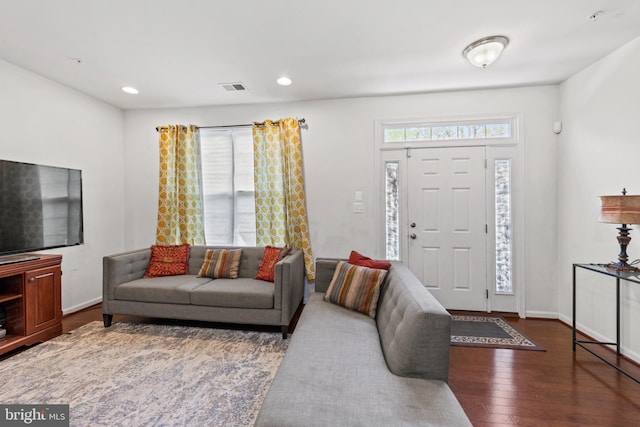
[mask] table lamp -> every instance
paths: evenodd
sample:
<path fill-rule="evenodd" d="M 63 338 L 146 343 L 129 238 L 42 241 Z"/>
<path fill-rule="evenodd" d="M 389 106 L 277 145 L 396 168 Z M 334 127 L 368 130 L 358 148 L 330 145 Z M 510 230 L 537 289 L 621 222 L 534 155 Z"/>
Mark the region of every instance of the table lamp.
<path fill-rule="evenodd" d="M 617 239 L 620 246 L 620 252 L 618 256 L 618 263 L 609 263 L 606 267 L 615 268 L 618 270 L 640 271 L 640 269 L 628 264 L 628 256 L 626 250 L 631 238 L 629 235 L 631 228 L 626 225 L 631 224 L 640 224 L 640 195 L 627 195 L 627 190 L 623 188 L 622 195 L 608 196 L 600 196 L 601 204 L 600 222 L 609 223 L 622 224 L 618 227 L 619 233 Z"/>

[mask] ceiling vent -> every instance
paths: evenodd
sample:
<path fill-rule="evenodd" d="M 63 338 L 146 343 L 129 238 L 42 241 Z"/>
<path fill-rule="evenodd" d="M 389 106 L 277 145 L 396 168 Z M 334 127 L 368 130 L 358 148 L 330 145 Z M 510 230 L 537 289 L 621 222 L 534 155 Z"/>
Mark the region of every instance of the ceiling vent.
<path fill-rule="evenodd" d="M 246 86 L 242 83 L 240 82 L 236 82 L 238 83 L 220 83 L 219 85 L 227 91 L 243 91 L 247 90 Z"/>

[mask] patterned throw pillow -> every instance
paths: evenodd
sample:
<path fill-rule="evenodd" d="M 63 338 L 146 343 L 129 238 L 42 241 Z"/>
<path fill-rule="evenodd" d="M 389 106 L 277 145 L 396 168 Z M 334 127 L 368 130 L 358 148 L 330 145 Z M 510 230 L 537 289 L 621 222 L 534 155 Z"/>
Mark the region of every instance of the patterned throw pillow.
<path fill-rule="evenodd" d="M 343 261 L 339 261 L 329 286 L 324 296 L 324 300 L 367 315 L 372 318 L 376 317 L 377 303 L 379 298 L 381 285 L 387 273 L 387 270 L 367 268 L 369 267 L 356 266 Z"/>
<path fill-rule="evenodd" d="M 272 282 L 275 282 L 275 265 L 289 253 L 290 248 L 279 248 L 271 246 L 266 246 L 264 252 L 263 257 L 256 276 L 255 279 Z"/>
<path fill-rule="evenodd" d="M 207 249 L 204 260 L 204 262 L 198 274 L 198 277 L 223 278 L 237 279 L 238 275 L 240 261 L 242 254 L 242 249 Z"/>
<path fill-rule="evenodd" d="M 351 251 L 348 261 L 350 264 L 372 268 L 388 270 L 391 266 L 391 263 L 384 261 L 376 261 L 359 253 L 355 251 Z"/>
<path fill-rule="evenodd" d="M 144 276 L 146 278 L 177 275 L 183 275 L 188 273 L 188 261 L 190 246 L 189 244 L 183 244 L 179 245 L 151 245 L 151 258 Z"/>
<path fill-rule="evenodd" d="M 281 260 L 285 258 L 292 250 L 292 248 L 288 247 L 283 247 L 285 248 L 280 248 L 279 260 Z"/>

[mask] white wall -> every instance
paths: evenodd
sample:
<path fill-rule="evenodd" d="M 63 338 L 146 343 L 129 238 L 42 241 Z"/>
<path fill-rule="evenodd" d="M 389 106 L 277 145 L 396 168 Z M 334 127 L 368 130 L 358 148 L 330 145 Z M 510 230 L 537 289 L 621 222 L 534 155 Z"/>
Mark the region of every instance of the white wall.
<path fill-rule="evenodd" d="M 571 263 L 604 263 L 616 260 L 619 249 L 616 239 L 617 234 L 616 225 L 598 222 L 600 203 L 598 196 L 618 194 L 625 186 L 630 194 L 640 194 L 640 140 L 638 123 L 640 118 L 640 43 L 639 37 L 569 79 L 560 86 L 560 116 L 564 124 L 564 129 L 558 142 L 559 179 L 558 256 L 559 312 L 562 319 L 570 324 L 572 314 Z M 615 340 L 615 280 L 581 272 L 578 276 L 578 322 L 581 329 L 598 339 Z M 624 284 L 622 298 L 622 343 L 624 351 L 635 359 L 640 361 L 640 284 Z M 631 260 L 640 258 L 640 227 L 632 225 L 631 242 L 627 251 Z"/>
<path fill-rule="evenodd" d="M 83 177 L 84 219 L 84 245 L 75 247 L 54 249 L 45 252 L 63 254 L 62 304 L 64 313 L 73 311 L 101 300 L 102 290 L 102 256 L 120 251 L 124 248 L 123 171 L 123 116 L 122 111 L 3 61 L 0 62 L 0 158 L 10 160 L 81 169 Z"/>
<path fill-rule="evenodd" d="M 557 296 L 555 284 L 556 246 L 556 168 L 555 157 L 557 138 L 551 131 L 552 122 L 557 120 L 558 86 L 478 91 L 469 91 L 405 96 L 381 97 L 275 104 L 177 109 L 133 110 L 125 112 L 126 230 L 126 249 L 145 247 L 154 243 L 158 186 L 158 138 L 154 127 L 167 124 L 228 125 L 288 117 L 305 117 L 309 128 L 302 131 L 307 196 L 312 245 L 315 256 L 344 257 L 353 249 L 381 258 L 384 254 L 379 246 L 381 225 L 377 224 L 374 203 L 376 153 L 374 121 L 382 119 L 431 118 L 521 113 L 524 118 L 526 169 L 526 201 L 527 209 L 525 230 L 527 286 L 527 312 L 546 317 L 557 317 Z M 362 215 L 352 213 L 354 193 L 363 190 L 365 211 Z"/>

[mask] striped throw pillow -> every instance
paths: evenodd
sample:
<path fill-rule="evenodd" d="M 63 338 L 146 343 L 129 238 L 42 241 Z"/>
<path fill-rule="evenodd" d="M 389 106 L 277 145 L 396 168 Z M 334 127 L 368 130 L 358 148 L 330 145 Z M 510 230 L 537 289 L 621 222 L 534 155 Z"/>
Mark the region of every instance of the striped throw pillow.
<path fill-rule="evenodd" d="M 242 249 L 207 249 L 205 255 L 204 262 L 198 274 L 198 277 L 225 278 L 236 279 L 238 276 L 238 272 L 242 253 Z"/>
<path fill-rule="evenodd" d="M 367 315 L 374 319 L 376 315 L 377 304 L 380 294 L 380 289 L 387 272 L 386 270 L 376 269 L 353 265 L 343 261 L 339 261 L 329 286 L 324 296 L 324 300 Z"/>

